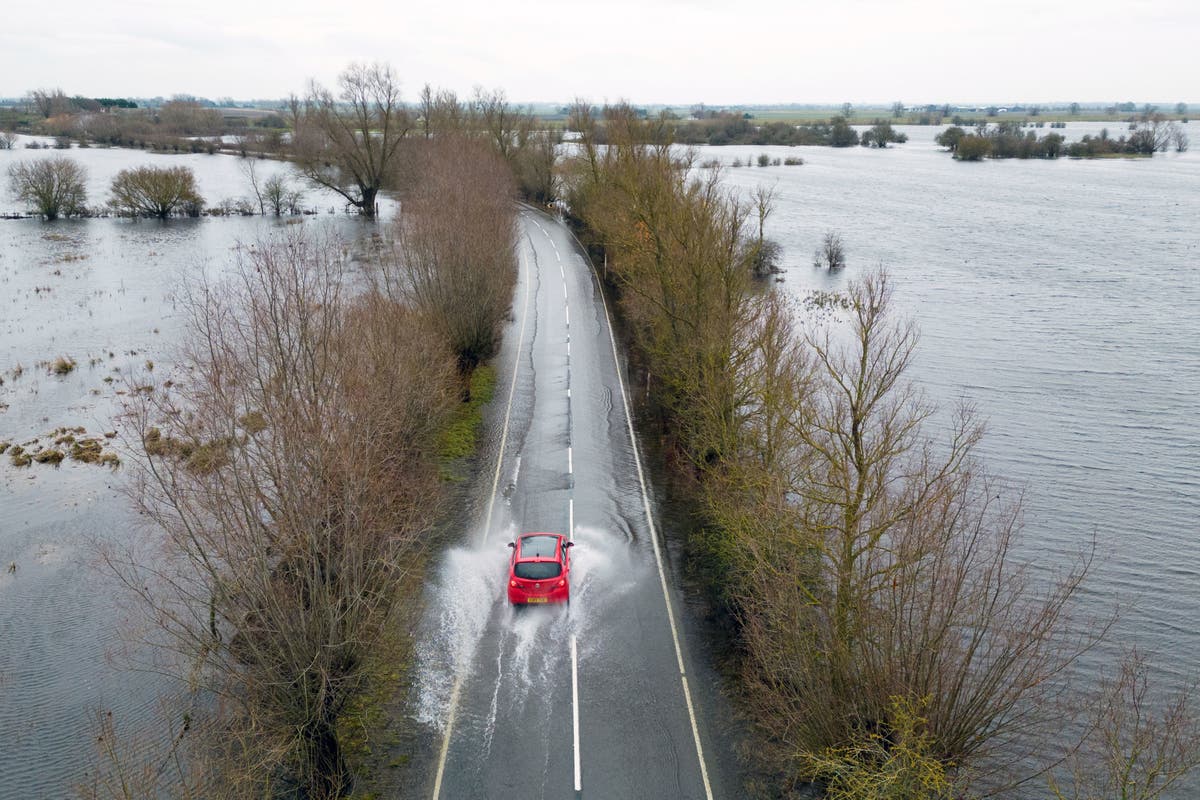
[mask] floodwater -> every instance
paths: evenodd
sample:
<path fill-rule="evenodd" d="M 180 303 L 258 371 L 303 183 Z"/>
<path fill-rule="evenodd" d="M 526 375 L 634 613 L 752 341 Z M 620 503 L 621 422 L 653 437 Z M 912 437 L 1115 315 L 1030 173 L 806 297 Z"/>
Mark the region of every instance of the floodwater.
<path fill-rule="evenodd" d="M 114 431 L 124 392 L 150 371 L 157 377 L 171 376 L 184 319 L 175 299 L 183 281 L 206 270 L 213 274 L 232 262 L 235 248 L 293 224 L 322 229 L 351 240 L 373 229 L 353 218 L 322 213 L 300 218 L 245 217 L 142 221 L 107 219 L 65 220 L 50 224 L 32 219 L 0 221 L 0 442 L 25 443 L 64 427 L 81 427 L 96 437 Z M 112 711 L 119 727 L 131 733 L 159 718 L 158 695 L 167 685 L 157 676 L 128 668 L 140 659 L 130 652 L 131 616 L 117 599 L 125 596 L 107 570 L 97 565 L 98 546 L 124 543 L 146 532 L 121 491 L 126 472 L 69 461 L 18 468 L 6 454 L 0 456 L 0 759 L 0 797 L 64 798 L 92 753 L 92 720 L 97 710 Z M 89 202 L 103 203 L 108 181 L 119 169 L 146 164 L 193 167 L 201 194 L 211 202 L 251 194 L 237 157 L 197 155 L 170 156 L 96 148 L 69 151 L 89 169 Z M 16 159 L 49 157 L 61 151 L 0 150 L 0 177 Z M 334 196 L 308 189 L 304 206 L 324 212 L 341 205 Z M 74 360 L 76 368 L 64 376 L 55 375 L 46 365 L 61 356 Z M 22 210 L 1 179 L 0 214 Z M 260 180 L 287 166 L 262 160 L 258 165 Z M 119 436 L 105 447 L 120 454 Z"/>
<path fill-rule="evenodd" d="M 1196 414 L 1200 392 L 1200 151 L 1161 153 L 1150 159 L 956 162 L 933 142 L 937 129 L 905 126 L 910 142 L 884 150 L 800 148 L 700 148 L 700 159 L 801 155 L 804 166 L 728 169 L 726 181 L 744 191 L 765 182 L 779 193 L 767 230 L 785 249 L 781 289 L 800 299 L 815 289 L 836 290 L 882 263 L 894 280 L 898 308 L 916 320 L 923 335 L 911 375 L 945 410 L 965 398 L 989 424 L 981 450 L 989 468 L 1025 497 L 1023 554 L 1046 576 L 1069 567 L 1096 537 L 1099 560 L 1083 597 L 1084 611 L 1100 616 L 1121 605 L 1113 638 L 1080 665 L 1085 682 L 1111 666 L 1122 648 L 1135 646 L 1150 653 L 1158 686 L 1175 689 L 1200 671 L 1200 429 Z M 843 235 L 849 265 L 836 275 L 812 267 L 812 254 L 828 229 Z M 1080 122 L 1063 130 L 1069 142 L 1107 126 Z M 1200 147 L 1200 125 L 1187 125 L 1194 147 Z M 1186 790 L 1173 796 L 1196 796 L 1200 780 Z M 1125 135 L 1124 126 L 1109 124 L 1110 135 Z"/>
<path fill-rule="evenodd" d="M 1117 646 L 1135 644 L 1150 651 L 1167 685 L 1179 685 L 1200 659 L 1200 426 L 1194 416 L 1200 385 L 1200 151 L 1135 160 L 957 163 L 933 144 L 934 128 L 905 128 L 911 141 L 885 150 L 751 147 L 700 148 L 701 159 L 800 155 L 804 166 L 729 169 L 725 179 L 736 188 L 773 183 L 779 195 L 767 232 L 785 247 L 781 288 L 800 299 L 813 289 L 836 289 L 882 262 L 893 275 L 899 308 L 916 319 L 923 335 L 912 376 L 945 407 L 966 397 L 990 422 L 982 451 L 991 468 L 1025 493 L 1025 551 L 1046 573 L 1065 567 L 1096 536 L 1102 556 L 1084 600 L 1098 616 L 1119 601 L 1123 608 L 1113 647 L 1095 653 L 1084 666 L 1093 675 L 1111 661 Z M 111 578 L 93 563 L 94 544 L 139 534 L 138 520 L 119 491 L 124 473 L 76 463 L 15 468 L 1 456 L 0 481 L 0 796 L 62 797 L 91 753 L 91 714 L 101 708 L 132 724 L 152 718 L 161 681 L 127 669 L 122 634 L 126 621 Z M 170 372 L 182 321 L 173 298 L 186 275 L 228 264 L 236 243 L 254 240 L 289 221 L 264 217 L 157 222 L 98 219 L 45 224 L 35 220 L 0 221 L 0 441 L 24 442 L 69 425 L 111 432 L 124 380 L 154 366 L 155 375 Z M 196 169 L 201 193 L 211 202 L 250 193 L 235 157 L 89 149 L 70 152 L 89 167 L 91 201 L 102 202 L 107 182 L 120 168 L 148 163 L 186 164 Z M 443 652 L 421 654 L 427 665 L 469 659 L 486 612 L 470 604 L 446 610 L 464 630 Z M 811 254 L 826 229 L 842 233 L 850 265 L 834 276 L 811 268 Z M 491 594 L 499 577 L 480 571 L 480 554 L 465 550 L 448 559 L 455 578 Z M 365 230 L 355 220 L 323 215 L 296 224 L 334 226 L 349 239 Z M 512 630 L 516 652 L 532 627 L 566 623 L 532 616 Z M 77 368 L 61 378 L 40 365 L 61 355 L 75 359 Z M 53 151 L 0 151 L 0 175 L 16 159 L 52 155 Z M 311 192 L 306 205 L 323 210 L 339 206 L 336 199 Z M 1072 140 L 1104 126 L 1072 123 L 1064 133 Z M 0 213 L 19 209 L 0 180 Z M 285 166 L 260 161 L 263 177 Z"/>

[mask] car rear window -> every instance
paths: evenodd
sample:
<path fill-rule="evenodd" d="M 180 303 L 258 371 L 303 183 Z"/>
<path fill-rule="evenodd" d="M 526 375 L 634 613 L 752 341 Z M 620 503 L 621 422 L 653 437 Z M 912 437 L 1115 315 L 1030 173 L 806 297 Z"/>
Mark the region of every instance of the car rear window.
<path fill-rule="evenodd" d="M 519 558 L 555 558 L 559 537 L 542 535 L 522 537 Z"/>
<path fill-rule="evenodd" d="M 530 580 L 544 580 L 558 577 L 561 573 L 561 565 L 556 561 L 543 561 L 539 562 L 519 561 L 514 565 L 514 575 L 519 578 Z"/>

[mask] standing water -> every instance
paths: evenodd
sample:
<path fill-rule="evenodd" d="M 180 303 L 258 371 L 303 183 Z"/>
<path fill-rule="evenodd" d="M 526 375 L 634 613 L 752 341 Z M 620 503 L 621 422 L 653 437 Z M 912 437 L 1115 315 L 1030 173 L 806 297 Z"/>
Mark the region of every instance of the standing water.
<path fill-rule="evenodd" d="M 148 532 L 122 492 L 128 472 L 70 461 L 15 467 L 9 451 L 0 460 L 0 797 L 66 798 L 92 756 L 95 712 L 111 711 L 119 729 L 132 734 L 160 719 L 159 695 L 170 686 L 164 679 L 129 667 L 145 660 L 130 652 L 137 616 L 124 606 L 129 596 L 96 558 L 102 547 L 123 545 Z M 238 243 L 249 244 L 288 224 L 330 228 L 349 240 L 365 229 L 354 220 L 326 215 L 286 219 L 247 217 L 133 221 L 112 219 L 63 220 L 49 224 L 34 219 L 0 220 L 0 444 L 52 443 L 55 430 L 80 427 L 120 455 L 120 438 L 103 439 L 118 428 L 115 418 L 127 393 L 149 374 L 177 379 L 175 358 L 186 320 L 176 298 L 183 281 L 206 270 L 215 273 L 232 261 Z M 83 149 L 66 152 L 22 149 L 23 136 L 17 150 L 0 151 L 0 215 L 23 211 L 4 179 L 10 163 L 65 154 L 87 167 L 89 204 L 102 205 L 111 179 L 120 169 L 148 164 L 193 167 L 200 192 L 210 204 L 251 194 L 242 159 L 226 156 L 165 156 L 127 150 Z M 309 190 L 304 206 L 324 212 L 342 206 L 334 196 Z M 262 160 L 257 167 L 260 181 L 288 167 Z M 52 366 L 60 357 L 75 364 L 60 375 Z"/>
<path fill-rule="evenodd" d="M 966 398 L 989 424 L 981 450 L 989 468 L 1025 494 L 1024 553 L 1045 576 L 1067 569 L 1096 537 L 1099 559 L 1083 597 L 1084 611 L 1103 618 L 1118 603 L 1122 613 L 1110 641 L 1081 665 L 1086 682 L 1112 667 L 1121 650 L 1134 645 L 1150 653 L 1157 685 L 1172 691 L 1196 675 L 1200 656 L 1200 427 L 1196 415 L 1200 384 L 1200 152 L 1160 153 L 1149 159 L 956 162 L 932 141 L 940 128 L 904 127 L 910 142 L 881 151 L 862 148 L 702 148 L 699 160 L 801 155 L 804 166 L 728 169 L 725 180 L 744 192 L 759 184 L 774 185 L 778 198 L 766 232 L 785 248 L 782 290 L 800 299 L 814 290 L 835 291 L 882 263 L 893 279 L 899 310 L 916 320 L 922 335 L 911 377 L 945 409 Z M 811 260 L 824 232 L 842 234 L 849 265 L 837 274 L 813 268 Z M 1100 123 L 1071 123 L 1064 132 L 1069 142 L 1100 131 Z"/>

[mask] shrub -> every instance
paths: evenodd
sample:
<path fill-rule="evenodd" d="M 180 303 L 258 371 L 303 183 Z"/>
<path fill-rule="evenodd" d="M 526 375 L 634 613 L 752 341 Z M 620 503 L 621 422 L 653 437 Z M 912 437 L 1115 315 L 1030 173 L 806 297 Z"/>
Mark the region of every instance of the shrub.
<path fill-rule="evenodd" d="M 966 131 L 961 127 L 955 125 L 948 128 L 935 138 L 935 142 L 940 145 L 947 148 L 951 153 L 955 152 L 962 138 L 966 135 Z"/>
<path fill-rule="evenodd" d="M 55 361 L 50 364 L 50 368 L 53 373 L 57 375 L 64 375 L 68 374 L 76 368 L 76 363 L 71 357 L 59 356 Z"/>
<path fill-rule="evenodd" d="M 955 153 L 956 158 L 966 161 L 980 161 L 992 153 L 992 142 L 985 136 L 971 134 L 963 136 L 959 139 Z"/>
<path fill-rule="evenodd" d="M 110 205 L 117 213 L 132 217 L 156 217 L 162 219 L 178 214 L 198 217 L 205 203 L 196 190 L 194 173 L 187 167 L 162 168 L 146 166 L 123 170 L 112 180 Z"/>
<path fill-rule="evenodd" d="M 759 167 L 766 167 L 770 165 L 770 156 L 764 153 L 757 156 L 757 162 Z"/>
<path fill-rule="evenodd" d="M 10 167 L 8 171 L 11 189 L 18 199 L 28 204 L 40 215 L 48 220 L 81 215 L 86 212 L 86 171 L 78 162 L 66 157 L 57 155 L 50 158 L 17 162 Z"/>

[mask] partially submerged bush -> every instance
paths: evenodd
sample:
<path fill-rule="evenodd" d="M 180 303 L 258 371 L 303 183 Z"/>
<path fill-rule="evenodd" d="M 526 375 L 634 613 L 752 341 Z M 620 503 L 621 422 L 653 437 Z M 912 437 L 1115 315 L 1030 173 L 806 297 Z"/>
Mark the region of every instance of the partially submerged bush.
<path fill-rule="evenodd" d="M 113 180 L 110 188 L 112 195 L 109 204 L 117 214 L 133 217 L 153 217 L 164 219 L 175 215 L 198 216 L 203 209 L 204 199 L 197 192 L 193 170 L 185 167 L 164 168 L 145 166 L 122 170 Z"/>
<path fill-rule="evenodd" d="M 58 155 L 48 158 L 17 162 L 9 167 L 8 173 L 11 190 L 18 199 L 26 203 L 38 214 L 48 220 L 83 215 L 86 211 L 86 171 L 82 165 L 70 158 Z"/>
<path fill-rule="evenodd" d="M 814 252 L 814 267 L 834 270 L 843 268 L 846 264 L 845 248 L 841 235 L 833 231 L 828 231 L 823 236 L 821 246 Z"/>
<path fill-rule="evenodd" d="M 57 375 L 66 375 L 73 371 L 77 365 L 73 358 L 63 356 L 58 356 L 50 365 L 50 371 Z"/>

